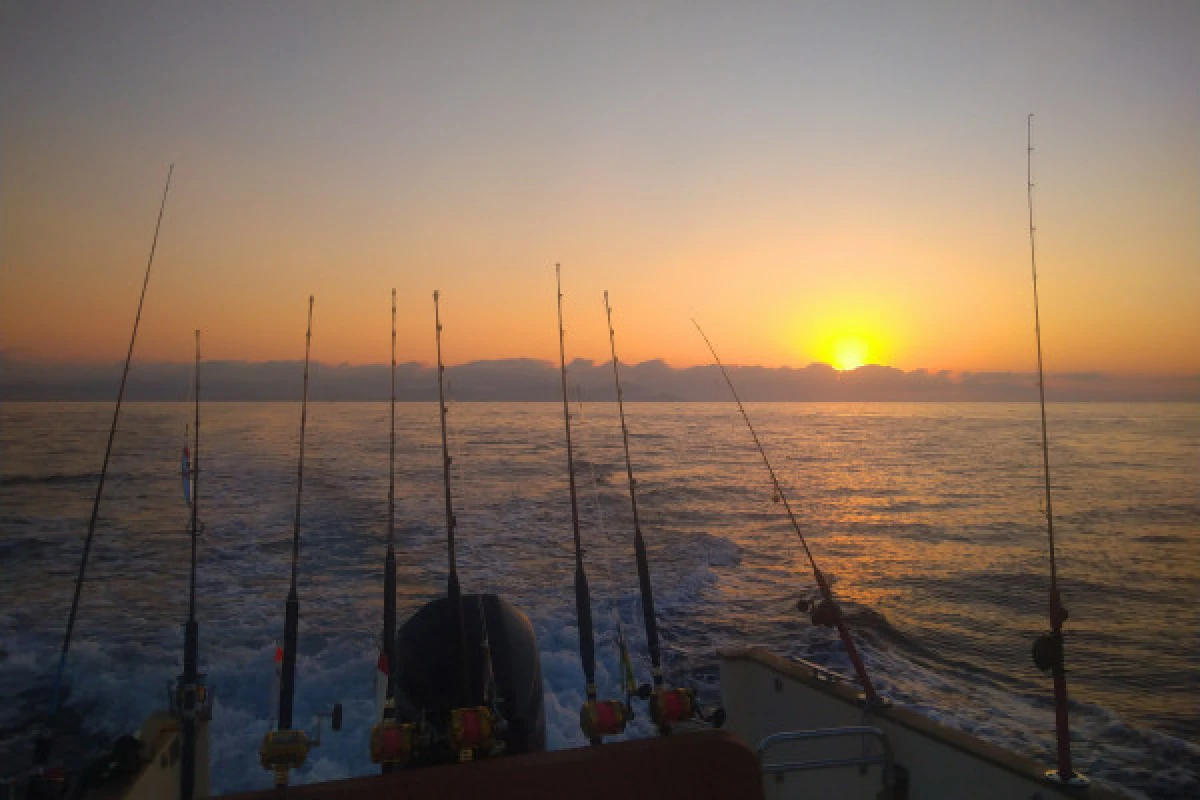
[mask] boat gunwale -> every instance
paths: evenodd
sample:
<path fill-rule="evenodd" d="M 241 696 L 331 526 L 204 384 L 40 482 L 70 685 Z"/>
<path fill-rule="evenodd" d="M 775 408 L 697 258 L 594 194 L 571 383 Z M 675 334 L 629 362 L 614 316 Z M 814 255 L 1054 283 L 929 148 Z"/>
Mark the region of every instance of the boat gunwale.
<path fill-rule="evenodd" d="M 1061 787 L 1045 779 L 1046 766 L 964 731 L 949 727 L 913 710 L 895 704 L 872 708 L 871 715 L 907 729 L 1012 773 L 1038 782 L 1047 790 L 1062 796 L 1095 800 L 1128 800 L 1129 795 L 1098 784 L 1094 781 L 1085 789 Z M 849 678 L 803 659 L 786 658 L 758 646 L 720 648 L 717 656 L 723 661 L 745 661 L 757 664 L 861 710 L 863 703 L 861 690 Z M 757 747 L 757 741 L 748 745 Z"/>

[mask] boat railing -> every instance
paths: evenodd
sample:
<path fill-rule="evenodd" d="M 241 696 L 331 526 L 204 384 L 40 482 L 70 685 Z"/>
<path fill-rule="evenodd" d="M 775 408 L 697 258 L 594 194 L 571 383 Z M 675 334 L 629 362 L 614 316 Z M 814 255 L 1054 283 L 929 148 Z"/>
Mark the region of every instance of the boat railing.
<path fill-rule="evenodd" d="M 850 767 L 866 768 L 875 765 L 883 765 L 883 786 L 889 790 L 893 787 L 895 771 L 893 747 L 883 729 L 872 726 L 848 726 L 844 727 L 779 732 L 765 737 L 756 748 L 762 772 L 766 774 L 781 775 L 792 772 Z M 865 749 L 861 755 L 839 758 L 825 758 L 800 761 L 770 762 L 766 760 L 767 752 L 780 744 L 802 741 L 825 740 L 842 737 L 872 737 L 880 742 L 882 752 L 869 752 Z"/>
<path fill-rule="evenodd" d="M 820 681 L 831 683 L 842 683 L 853 684 L 854 680 L 840 673 L 808 660 L 800 658 L 795 658 L 794 660 L 810 670 L 814 679 Z"/>

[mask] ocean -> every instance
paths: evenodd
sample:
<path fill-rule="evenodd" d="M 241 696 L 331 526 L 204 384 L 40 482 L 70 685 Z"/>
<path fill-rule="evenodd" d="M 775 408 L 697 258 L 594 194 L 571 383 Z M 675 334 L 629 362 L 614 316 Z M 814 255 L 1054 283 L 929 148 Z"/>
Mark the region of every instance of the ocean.
<path fill-rule="evenodd" d="M 1048 568 L 1036 404 L 780 404 L 748 405 L 822 570 L 831 578 L 875 683 L 897 703 L 1045 763 L 1053 762 L 1052 686 L 1030 661 L 1031 640 L 1046 629 Z M 1200 796 L 1200 405 L 1051 404 L 1048 409 L 1059 573 L 1069 617 L 1066 638 L 1074 749 L 1078 766 L 1093 779 L 1152 799 Z M 811 625 L 795 605 L 814 590 L 811 572 L 734 405 L 647 403 L 627 407 L 642 518 L 671 679 L 718 703 L 717 650 L 728 645 L 758 645 L 850 673 L 835 633 Z M 268 723 L 275 643 L 281 638 L 295 503 L 299 405 L 218 403 L 202 405 L 200 468 L 199 658 L 215 694 L 212 740 L 213 785 L 218 792 L 271 786 L 256 752 Z M 72 747 L 93 752 L 165 703 L 167 682 L 180 671 L 189 553 L 179 461 L 191 405 L 135 403 L 125 406 L 117 436 L 69 661 L 66 711 L 87 732 Z M 307 782 L 372 773 L 367 746 L 379 632 L 387 506 L 387 404 L 317 403 L 310 406 L 302 507 L 297 721 L 344 703 L 345 730 L 329 733 L 294 780 Z M 573 555 L 561 404 L 452 403 L 448 413 L 463 590 L 503 593 L 530 615 L 540 642 L 550 747 L 583 745 L 577 722 L 584 689 L 574 620 Z M 34 724 L 44 716 L 111 416 L 108 403 L 0 405 L 0 779 L 28 766 Z M 639 614 L 630 513 L 616 406 L 572 402 L 583 537 L 596 621 L 601 695 L 617 696 L 615 617 L 623 618 L 641 681 L 649 675 Z M 445 527 L 436 404 L 397 406 L 395 522 L 401 619 L 445 588 Z M 644 713 L 627 735 L 650 735 Z"/>

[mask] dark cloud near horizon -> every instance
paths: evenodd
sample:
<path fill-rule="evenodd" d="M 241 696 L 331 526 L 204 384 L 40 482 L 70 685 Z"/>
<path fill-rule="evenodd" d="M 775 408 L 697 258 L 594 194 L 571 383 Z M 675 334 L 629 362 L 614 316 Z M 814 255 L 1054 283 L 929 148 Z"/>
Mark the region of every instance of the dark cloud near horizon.
<path fill-rule="evenodd" d="M 906 371 L 884 366 L 866 366 L 842 373 L 825 364 L 815 363 L 803 368 L 746 366 L 729 367 L 744 401 L 929 401 L 1031 401 L 1037 398 L 1035 376 L 1027 373 L 995 372 Z M 62 364 L 25 361 L 3 352 L 0 356 L 0 401 L 108 401 L 115 396 L 121 364 Z M 561 392 L 557 365 L 533 359 L 479 360 L 446 368 L 449 394 L 456 401 L 557 401 Z M 1046 378 L 1049 401 L 1131 401 L 1194 402 L 1200 400 L 1200 375 L 1130 376 L 1091 372 L 1054 374 Z M 212 401 L 297 401 L 301 394 L 302 362 L 206 361 L 202 365 L 203 398 Z M 622 367 L 622 379 L 628 401 L 728 401 L 728 391 L 714 366 L 674 368 L 659 359 Z M 309 396 L 315 401 L 385 401 L 388 396 L 388 365 L 312 364 Z M 126 397 L 132 401 L 184 401 L 191 394 L 191 365 L 156 363 L 132 365 Z M 614 401 L 611 364 L 580 359 L 570 363 L 569 381 L 588 401 Z M 436 369 L 412 362 L 397 365 L 397 400 L 430 402 L 436 399 Z"/>

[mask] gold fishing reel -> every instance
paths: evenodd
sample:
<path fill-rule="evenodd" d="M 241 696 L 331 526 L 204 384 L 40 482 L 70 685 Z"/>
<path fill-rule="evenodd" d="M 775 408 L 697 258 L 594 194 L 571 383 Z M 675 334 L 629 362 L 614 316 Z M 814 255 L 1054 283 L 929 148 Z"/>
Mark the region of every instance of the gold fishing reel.
<path fill-rule="evenodd" d="M 321 745 L 322 719 L 331 718 L 331 729 L 336 732 L 341 730 L 343 713 L 341 703 L 335 703 L 331 714 L 320 713 L 316 715 L 317 724 L 315 737 L 310 738 L 306 732 L 300 729 L 285 729 L 269 731 L 265 734 L 260 750 L 260 763 L 265 770 L 274 772 L 276 788 L 287 787 L 290 770 L 301 768 L 305 763 L 309 750 Z"/>
<path fill-rule="evenodd" d="M 308 735 L 302 730 L 294 729 L 268 731 L 264 737 L 260 750 L 260 762 L 263 768 L 275 773 L 275 783 L 277 787 L 287 786 L 289 770 L 300 768 L 305 763 L 311 744 Z"/>

